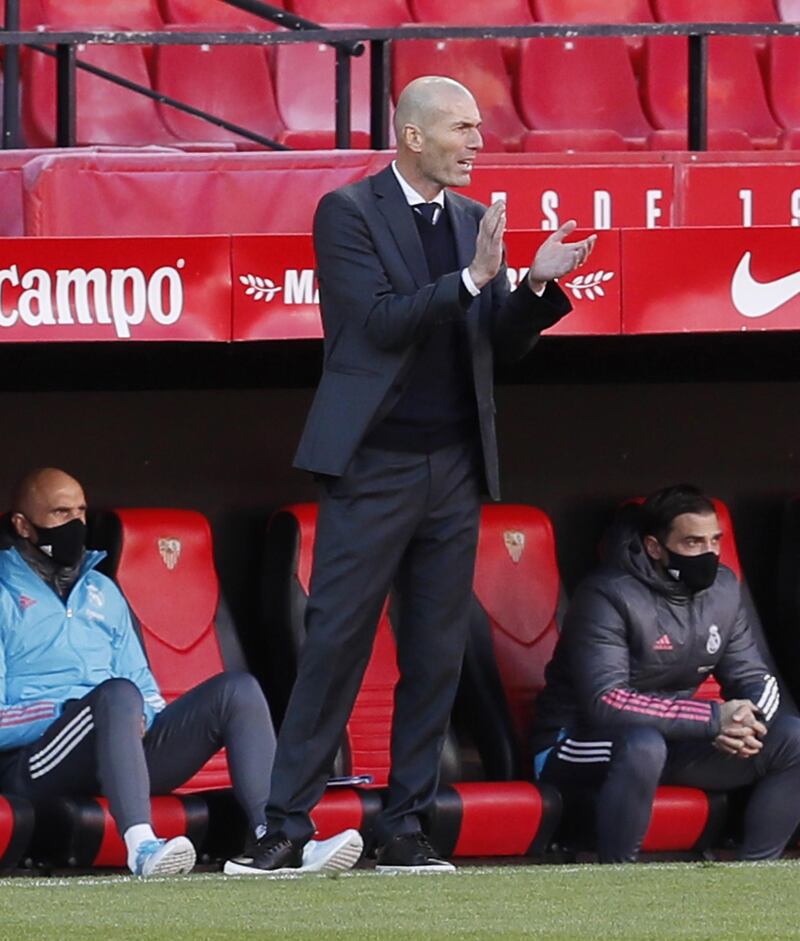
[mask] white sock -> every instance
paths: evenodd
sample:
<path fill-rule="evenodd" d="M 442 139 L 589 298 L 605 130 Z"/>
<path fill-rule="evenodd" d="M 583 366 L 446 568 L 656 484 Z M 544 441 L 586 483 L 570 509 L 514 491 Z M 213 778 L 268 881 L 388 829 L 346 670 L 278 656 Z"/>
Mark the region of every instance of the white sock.
<path fill-rule="evenodd" d="M 133 873 L 135 870 L 135 865 L 139 847 L 145 841 L 158 839 L 157 838 L 150 824 L 138 824 L 128 828 L 123 835 L 123 838 L 128 852 L 127 861 L 128 867 Z"/>

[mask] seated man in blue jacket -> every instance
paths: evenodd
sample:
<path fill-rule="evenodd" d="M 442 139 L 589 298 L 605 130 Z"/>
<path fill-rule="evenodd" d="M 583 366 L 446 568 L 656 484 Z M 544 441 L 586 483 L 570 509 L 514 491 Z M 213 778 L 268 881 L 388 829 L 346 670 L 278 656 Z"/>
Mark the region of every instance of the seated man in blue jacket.
<path fill-rule="evenodd" d="M 659 783 L 723 790 L 752 785 L 738 857 L 743 860 L 777 859 L 800 821 L 800 718 L 778 712 L 779 689 L 755 643 L 734 573 L 719 563 L 722 534 L 713 503 L 693 486 L 679 485 L 652 494 L 641 507 L 639 532 L 629 532 L 612 561 L 580 584 L 569 608 L 555 654 L 546 671 L 546 687 L 538 700 L 534 733 L 535 769 L 539 779 L 556 785 L 568 795 L 572 788 L 597 788 L 597 845 L 601 862 L 635 861 L 649 823 L 655 791 Z M 720 682 L 724 701 L 718 703 L 691 698 L 709 673 Z"/>
<path fill-rule="evenodd" d="M 40 800 L 59 795 L 104 795 L 126 845 L 130 870 L 141 877 L 191 871 L 196 851 L 186 836 L 160 840 L 152 830 L 149 795 L 167 793 L 187 781 L 219 748 L 226 747 L 234 791 L 248 819 L 251 834 L 242 856 L 226 865 L 236 872 L 262 874 L 262 870 L 247 865 L 263 833 L 275 739 L 269 709 L 258 684 L 250 674 L 229 672 L 216 675 L 167 705 L 148 666 L 125 600 L 114 583 L 95 569 L 105 553 L 85 550 L 86 502 L 81 484 L 63 471 L 49 468 L 32 471 L 17 488 L 10 518 L 14 534 L 12 547 L 0 552 L 0 790 Z M 310 844 L 303 866 L 314 871 L 342 868 L 340 858 L 344 852 L 348 865 L 360 836 L 348 830 L 337 839 Z"/>

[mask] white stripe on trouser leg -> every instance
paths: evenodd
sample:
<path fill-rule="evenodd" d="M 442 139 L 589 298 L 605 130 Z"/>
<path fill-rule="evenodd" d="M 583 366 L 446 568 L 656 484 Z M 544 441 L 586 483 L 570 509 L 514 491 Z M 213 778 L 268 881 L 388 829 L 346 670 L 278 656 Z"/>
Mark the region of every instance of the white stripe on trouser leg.
<path fill-rule="evenodd" d="M 611 748 L 583 748 L 579 749 L 566 745 L 562 745 L 560 749 L 561 753 L 569 754 L 575 756 L 595 757 L 610 756 L 611 752 Z"/>
<path fill-rule="evenodd" d="M 48 753 L 34 761 L 29 759 L 29 766 L 32 777 L 37 777 L 49 770 L 61 761 L 65 757 L 74 750 L 75 746 L 87 736 L 94 728 L 92 717 L 90 715 L 85 717 L 80 724 L 73 725 L 69 736 L 60 741 L 58 749 L 48 751 Z"/>
<path fill-rule="evenodd" d="M 39 751 L 30 756 L 29 762 L 33 765 L 47 759 L 49 753 L 58 748 L 62 740 L 71 734 L 72 729 L 78 724 L 83 725 L 83 720 L 89 715 L 91 710 L 90 706 L 86 706 L 71 719 L 52 740 Z"/>
<path fill-rule="evenodd" d="M 573 746 L 577 748 L 611 748 L 613 743 L 610 740 L 606 741 L 598 741 L 574 740 L 570 738 L 566 738 L 563 743 L 565 745 Z"/>
<path fill-rule="evenodd" d="M 611 760 L 610 755 L 600 756 L 573 756 L 559 751 L 556 756 L 561 760 L 574 763 L 607 763 Z"/>

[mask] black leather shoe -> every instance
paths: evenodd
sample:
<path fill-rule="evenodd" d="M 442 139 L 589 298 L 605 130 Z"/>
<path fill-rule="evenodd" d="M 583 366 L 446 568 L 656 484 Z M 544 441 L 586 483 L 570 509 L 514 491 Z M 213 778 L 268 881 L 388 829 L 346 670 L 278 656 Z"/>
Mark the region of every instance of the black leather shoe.
<path fill-rule="evenodd" d="M 248 842 L 242 855 L 229 860 L 225 863 L 223 871 L 228 875 L 256 875 L 273 876 L 297 874 L 303 862 L 303 845 L 290 840 L 281 830 Z"/>
<path fill-rule="evenodd" d="M 406 872 L 424 873 L 429 872 L 455 872 L 455 867 L 439 855 L 422 832 L 400 834 L 378 849 L 376 871 L 388 874 Z"/>

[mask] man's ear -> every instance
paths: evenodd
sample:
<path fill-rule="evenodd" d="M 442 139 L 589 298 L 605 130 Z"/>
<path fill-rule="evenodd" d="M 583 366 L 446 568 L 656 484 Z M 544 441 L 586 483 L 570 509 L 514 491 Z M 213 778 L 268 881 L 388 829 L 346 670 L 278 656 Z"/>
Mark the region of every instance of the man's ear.
<path fill-rule="evenodd" d="M 661 561 L 662 549 L 661 545 L 656 537 L 652 535 L 645 535 L 642 540 L 645 550 L 649 557 L 655 561 Z"/>
<path fill-rule="evenodd" d="M 422 134 L 420 129 L 417 125 L 411 124 L 405 124 L 402 130 L 402 138 L 405 145 L 408 150 L 414 153 L 419 153 L 422 147 Z"/>
<path fill-rule="evenodd" d="M 23 514 L 16 512 L 11 515 L 11 522 L 17 534 L 21 537 L 27 539 L 35 538 L 35 532 L 29 522 Z"/>

